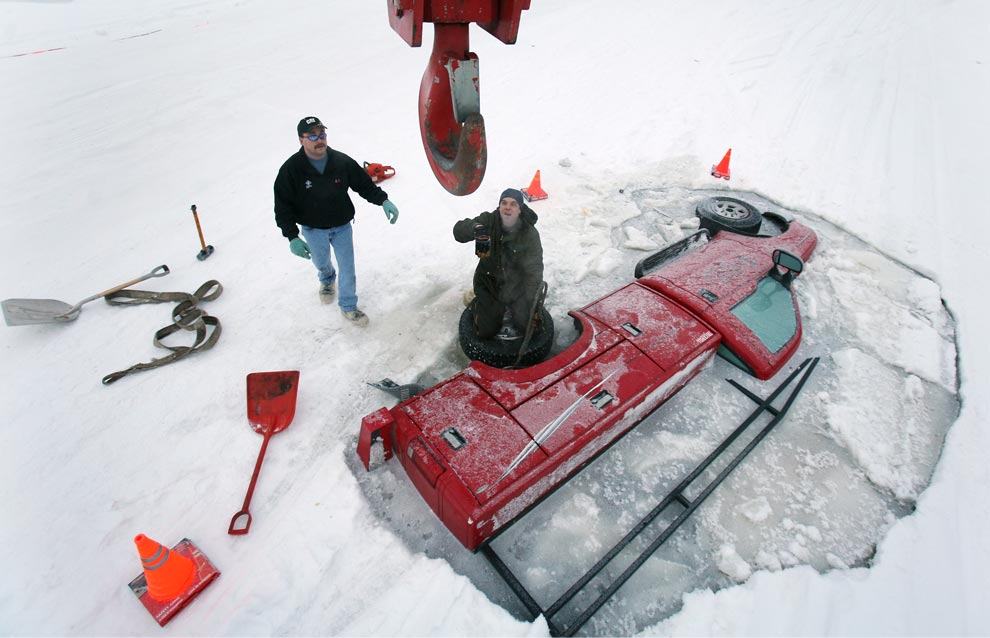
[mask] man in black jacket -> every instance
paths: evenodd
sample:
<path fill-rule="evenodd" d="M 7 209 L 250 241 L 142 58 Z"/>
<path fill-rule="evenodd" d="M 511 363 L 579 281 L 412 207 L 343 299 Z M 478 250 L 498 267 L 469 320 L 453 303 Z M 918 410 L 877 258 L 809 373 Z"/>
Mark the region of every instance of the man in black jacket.
<path fill-rule="evenodd" d="M 327 146 L 325 127 L 316 116 L 302 118 L 296 128 L 302 148 L 283 163 L 274 184 L 274 208 L 276 223 L 289 242 L 290 252 L 302 258 L 311 259 L 318 272 L 321 302 L 330 303 L 336 294 L 338 279 L 340 285 L 339 306 L 345 318 L 360 326 L 367 326 L 368 318 L 357 306 L 356 282 L 351 224 L 355 211 L 347 189 L 352 189 L 373 205 L 381 205 L 390 223 L 395 224 L 399 211 L 385 193 L 352 158 Z M 331 255 L 336 256 L 337 268 L 332 264 Z M 300 230 L 305 240 L 299 237 Z"/>

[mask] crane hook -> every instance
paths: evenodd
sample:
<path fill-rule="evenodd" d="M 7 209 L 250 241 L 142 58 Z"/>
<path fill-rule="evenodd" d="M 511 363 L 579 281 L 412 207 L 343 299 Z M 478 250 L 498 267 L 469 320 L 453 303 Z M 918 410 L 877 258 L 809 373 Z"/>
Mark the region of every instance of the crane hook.
<path fill-rule="evenodd" d="M 477 55 L 468 51 L 469 43 L 468 24 L 436 23 L 433 49 L 421 82 L 419 105 L 420 130 L 429 163 L 437 179 L 446 190 L 455 195 L 466 195 L 475 191 L 483 179 L 486 170 L 487 152 L 484 120 L 480 112 L 479 64 Z"/>

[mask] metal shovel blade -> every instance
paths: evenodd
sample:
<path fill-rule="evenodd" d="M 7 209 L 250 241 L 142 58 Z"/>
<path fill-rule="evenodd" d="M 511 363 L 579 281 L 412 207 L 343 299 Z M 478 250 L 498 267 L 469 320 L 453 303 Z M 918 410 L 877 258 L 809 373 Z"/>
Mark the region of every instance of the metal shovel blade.
<path fill-rule="evenodd" d="M 8 299 L 1 302 L 4 319 L 8 326 L 13 326 L 46 323 L 63 323 L 75 320 L 78 316 L 82 305 L 103 296 L 113 293 L 150 278 L 167 275 L 170 271 L 167 265 L 161 265 L 146 274 L 119 285 L 83 299 L 74 306 L 58 300 L 48 299 Z"/>
<path fill-rule="evenodd" d="M 10 326 L 50 323 L 68 322 L 73 320 L 79 315 L 79 310 L 65 302 L 52 299 L 8 299 L 0 302 L 5 322 Z"/>
<path fill-rule="evenodd" d="M 245 535 L 251 527 L 252 518 L 249 509 L 250 504 L 270 438 L 276 433 L 288 427 L 294 417 L 299 375 L 299 371 L 254 372 L 247 375 L 247 414 L 253 430 L 263 435 L 263 441 L 241 510 L 233 515 L 227 532 L 232 535 Z"/>

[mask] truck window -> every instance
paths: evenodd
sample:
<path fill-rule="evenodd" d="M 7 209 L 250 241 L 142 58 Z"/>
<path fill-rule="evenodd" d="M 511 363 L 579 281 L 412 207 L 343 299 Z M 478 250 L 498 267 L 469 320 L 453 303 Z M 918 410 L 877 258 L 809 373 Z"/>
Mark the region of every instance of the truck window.
<path fill-rule="evenodd" d="M 732 308 L 731 312 L 753 332 L 770 352 L 776 353 L 791 340 L 797 330 L 797 317 L 790 290 L 786 288 L 778 281 L 767 275 L 757 285 L 755 291 Z"/>

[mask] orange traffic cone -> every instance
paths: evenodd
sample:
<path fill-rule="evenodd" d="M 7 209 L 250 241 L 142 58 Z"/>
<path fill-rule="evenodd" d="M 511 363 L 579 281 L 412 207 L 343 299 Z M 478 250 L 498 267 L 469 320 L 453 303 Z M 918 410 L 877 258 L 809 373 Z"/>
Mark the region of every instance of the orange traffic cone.
<path fill-rule="evenodd" d="M 532 181 L 528 187 L 522 189 L 522 192 L 528 201 L 541 200 L 547 199 L 548 195 L 541 187 L 541 175 L 540 170 L 537 170 Z"/>
<path fill-rule="evenodd" d="M 143 564 L 143 573 L 129 582 L 129 587 L 142 604 L 161 626 L 165 625 L 221 574 L 203 553 L 188 539 L 184 539 L 170 549 L 140 533 L 134 540 Z"/>
<path fill-rule="evenodd" d="M 730 173 L 729 164 L 731 156 L 731 148 L 729 148 L 720 163 L 716 166 L 712 167 L 711 175 L 717 178 L 722 178 L 726 180 L 730 180 Z"/>
<path fill-rule="evenodd" d="M 191 559 L 174 552 L 142 534 L 138 534 L 134 539 L 143 565 L 149 595 L 153 598 L 160 601 L 170 600 L 185 591 L 192 581 L 195 574 L 195 567 Z"/>

